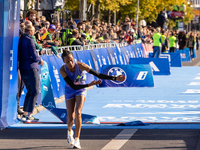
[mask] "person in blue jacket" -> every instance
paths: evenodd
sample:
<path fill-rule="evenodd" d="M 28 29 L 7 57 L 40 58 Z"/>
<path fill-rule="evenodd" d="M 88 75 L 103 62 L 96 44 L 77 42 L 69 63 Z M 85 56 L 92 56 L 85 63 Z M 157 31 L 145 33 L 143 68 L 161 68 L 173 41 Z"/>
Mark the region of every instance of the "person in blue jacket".
<path fill-rule="evenodd" d="M 25 29 L 25 31 L 24 36 L 20 39 L 18 49 L 18 56 L 19 68 L 21 76 L 21 78 L 25 85 L 27 89 L 27 93 L 25 98 L 24 105 L 23 109 L 24 113 L 21 119 L 21 121 L 26 122 L 37 121 L 39 120 L 35 118 L 31 115 L 35 106 L 36 101 L 38 96 L 39 90 L 39 80 L 38 65 L 39 63 L 42 67 L 44 63 L 42 59 L 37 55 L 36 51 L 36 47 L 33 39 L 32 38 L 35 32 L 35 28 L 31 25 L 27 25 Z"/>

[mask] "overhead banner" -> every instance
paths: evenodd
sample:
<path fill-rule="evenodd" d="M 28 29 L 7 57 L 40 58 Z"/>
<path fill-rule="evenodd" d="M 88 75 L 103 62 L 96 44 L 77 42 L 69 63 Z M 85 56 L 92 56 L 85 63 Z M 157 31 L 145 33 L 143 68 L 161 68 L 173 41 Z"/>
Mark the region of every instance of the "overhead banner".
<path fill-rule="evenodd" d="M 182 62 L 191 62 L 190 51 L 189 53 L 189 48 L 185 48 L 184 50 L 177 50 L 176 53 L 180 53 L 181 58 Z"/>
<path fill-rule="evenodd" d="M 149 64 L 151 66 L 153 73 L 153 75 L 169 75 L 171 74 L 170 70 L 169 59 L 167 58 L 131 58 L 130 60 L 130 64 Z"/>
<path fill-rule="evenodd" d="M 10 125 L 16 123 L 17 119 L 16 120 L 17 114 L 17 101 L 16 96 L 18 87 L 17 80 L 17 59 L 19 35 L 20 5 L 20 0 L 0 0 L 0 54 L 0 69 L 0 91 L 1 89 L 0 96 L 0 129 L 3 129 Z"/>
<path fill-rule="evenodd" d="M 132 65 L 103 65 L 102 67 L 103 73 L 108 75 L 113 76 L 124 75 L 125 77 L 125 81 L 121 82 L 109 80 L 102 80 L 102 84 L 99 85 L 99 87 L 154 87 L 154 83 L 152 70 L 150 65 L 145 65 L 147 64 L 141 65 L 134 65 L 130 64 Z"/>

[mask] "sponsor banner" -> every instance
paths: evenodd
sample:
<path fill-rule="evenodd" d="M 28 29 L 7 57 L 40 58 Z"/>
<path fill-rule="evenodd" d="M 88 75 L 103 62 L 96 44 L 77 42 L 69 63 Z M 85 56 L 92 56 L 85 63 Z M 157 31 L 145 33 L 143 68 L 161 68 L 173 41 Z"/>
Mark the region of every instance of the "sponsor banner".
<path fill-rule="evenodd" d="M 135 49 L 137 53 L 138 58 L 145 58 L 145 52 L 143 48 L 142 43 L 136 43 L 138 44 L 134 44 Z"/>
<path fill-rule="evenodd" d="M 182 67 L 181 58 L 181 57 L 180 53 L 161 53 L 160 56 L 160 58 L 168 58 L 169 59 L 169 63 L 171 67 Z M 149 53 L 149 58 L 152 58 L 153 54 L 154 53 Z"/>
<path fill-rule="evenodd" d="M 50 107 L 46 107 L 47 109 L 48 110 L 63 122 L 66 123 L 67 123 L 68 116 L 67 115 L 67 111 L 66 109 L 58 108 Z M 86 114 L 82 114 L 82 124 L 88 123 L 99 124 L 100 124 L 99 119 L 98 121 L 97 116 L 90 115 Z"/>
<path fill-rule="evenodd" d="M 170 70 L 169 59 L 167 58 L 131 58 L 130 60 L 130 64 L 149 64 L 151 67 L 154 75 L 169 75 L 171 74 Z"/>
<path fill-rule="evenodd" d="M 61 57 L 61 59 L 59 58 L 55 55 L 53 55 L 55 60 L 57 64 L 58 69 L 57 67 L 59 73 L 60 68 L 64 65 L 65 65 L 62 59 Z M 61 82 L 60 91 L 63 91 L 63 95 L 64 93 L 65 82 L 60 73 L 59 74 L 60 80 Z"/>
<path fill-rule="evenodd" d="M 131 44 L 127 46 L 128 51 L 129 50 L 131 58 L 136 58 L 137 56 L 136 57 L 136 52 L 133 45 L 131 45 Z"/>
<path fill-rule="evenodd" d="M 20 1 L 18 0 L 0 0 L 0 44 L 0 54 L 1 52 L 0 65 L 1 70 L 0 73 L 0 91 L 1 89 L 0 98 L 0 129 L 3 129 L 10 125 L 16 123 L 16 119 L 17 115 L 16 116 L 17 108 L 17 103 L 16 96 L 18 84 L 17 83 L 17 52 L 19 36 L 19 21 Z"/>
<path fill-rule="evenodd" d="M 107 52 L 112 53 L 113 52 L 116 63 L 117 64 L 123 65 L 127 64 L 127 63 L 126 59 L 124 55 L 120 49 L 121 48 L 115 47 L 113 47 Z"/>
<path fill-rule="evenodd" d="M 53 72 L 53 74 L 51 74 L 52 72 L 50 71 L 50 75 L 51 81 L 53 88 L 53 92 L 58 94 L 57 95 L 58 98 L 64 95 L 64 88 L 61 82 L 61 79 L 62 77 L 59 72 L 61 65 L 60 68 L 56 62 L 55 55 L 51 55 L 49 56 L 48 57 L 49 61 L 50 65 L 49 63 L 50 68 Z"/>
<path fill-rule="evenodd" d="M 93 63 L 90 56 L 90 58 L 87 58 L 85 55 L 85 51 L 76 51 L 77 56 L 79 61 L 85 63 L 86 64 L 91 68 L 95 70 L 94 65 L 91 64 Z M 85 70 L 84 72 L 86 75 L 86 84 L 90 83 L 94 80 L 95 80 L 94 76 L 89 73 L 88 74 Z"/>
<path fill-rule="evenodd" d="M 189 53 L 189 48 L 185 48 L 184 50 L 177 50 L 176 53 L 180 53 L 181 58 L 182 62 L 191 62 L 190 51 Z"/>
<path fill-rule="evenodd" d="M 100 67 L 96 56 L 94 50 L 90 50 L 90 53 L 93 61 L 94 67 L 97 72 L 100 72 L 101 67 Z"/>
<path fill-rule="evenodd" d="M 121 47 L 121 49 L 125 55 L 125 56 L 127 60 L 128 65 L 129 63 L 130 58 L 136 58 L 136 57 L 134 49 L 131 49 L 134 47 L 130 47 L 133 45 L 129 45 L 127 46 Z"/>
<path fill-rule="evenodd" d="M 109 80 L 102 80 L 102 84 L 98 85 L 101 87 L 154 87 L 153 73 L 152 72 L 151 66 L 146 64 L 142 65 L 136 65 L 130 64 L 132 65 L 103 65 L 102 69 L 104 74 L 106 74 L 112 76 L 124 75 L 126 79 L 124 80 L 126 81 L 121 82 Z"/>
<path fill-rule="evenodd" d="M 56 107 L 54 99 L 54 95 L 53 95 L 51 83 L 49 71 L 47 62 L 45 61 L 44 65 L 41 68 L 41 93 L 42 105 L 46 108 L 54 108 Z"/>
<path fill-rule="evenodd" d="M 184 13 L 180 11 L 169 11 L 168 14 L 169 18 L 175 18 L 173 19 L 182 18 Z"/>
<path fill-rule="evenodd" d="M 101 48 L 103 49 L 95 49 L 93 50 L 97 60 L 99 69 L 100 69 L 100 72 L 102 72 L 102 66 L 105 65 L 111 65 L 111 61 L 107 50 L 106 48 Z"/>

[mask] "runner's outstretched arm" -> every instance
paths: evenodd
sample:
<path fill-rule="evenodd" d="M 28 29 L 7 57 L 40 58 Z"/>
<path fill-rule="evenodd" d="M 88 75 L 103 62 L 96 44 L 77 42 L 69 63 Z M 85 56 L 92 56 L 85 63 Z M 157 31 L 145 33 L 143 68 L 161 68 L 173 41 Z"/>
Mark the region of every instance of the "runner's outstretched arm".
<path fill-rule="evenodd" d="M 116 77 L 117 76 L 110 76 L 105 74 L 99 73 L 94 70 L 91 68 L 86 64 L 79 62 L 77 62 L 79 66 L 82 71 L 84 70 L 93 75 L 101 79 L 111 80 L 118 81 L 124 81 L 125 80 L 125 76 L 124 75 L 120 75 Z"/>
<path fill-rule="evenodd" d="M 74 84 L 72 80 L 68 77 L 66 72 L 64 68 L 64 66 L 62 66 L 60 70 L 60 73 L 65 81 L 72 89 L 76 90 L 85 88 L 91 86 L 99 84 L 103 81 L 99 80 L 97 81 L 95 80 L 90 83 L 90 84 L 76 85 Z"/>

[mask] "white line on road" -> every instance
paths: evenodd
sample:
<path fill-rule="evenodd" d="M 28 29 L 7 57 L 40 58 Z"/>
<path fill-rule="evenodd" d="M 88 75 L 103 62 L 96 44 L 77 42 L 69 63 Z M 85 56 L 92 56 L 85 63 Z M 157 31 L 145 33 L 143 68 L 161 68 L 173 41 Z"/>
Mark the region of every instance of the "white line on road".
<path fill-rule="evenodd" d="M 119 150 L 131 137 L 135 134 L 138 129 L 125 129 L 119 133 L 115 138 L 102 148 L 102 150 Z"/>
<path fill-rule="evenodd" d="M 200 85 L 200 82 L 192 82 L 188 85 Z"/>

